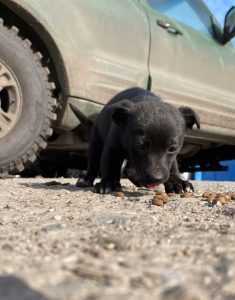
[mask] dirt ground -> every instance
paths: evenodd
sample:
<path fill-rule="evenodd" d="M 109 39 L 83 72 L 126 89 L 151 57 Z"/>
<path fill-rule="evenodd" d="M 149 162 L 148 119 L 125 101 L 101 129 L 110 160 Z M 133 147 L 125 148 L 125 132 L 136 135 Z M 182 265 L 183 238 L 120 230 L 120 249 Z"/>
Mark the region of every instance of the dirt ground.
<path fill-rule="evenodd" d="M 157 299 L 204 300 L 209 299 L 220 300 L 231 300 L 235 298 L 235 201 L 231 201 L 222 206 L 210 206 L 201 196 L 204 190 L 235 191 L 235 183 L 199 183 L 194 183 L 196 191 L 193 198 L 180 198 L 177 194 L 163 207 L 152 205 L 153 191 L 137 190 L 127 181 L 121 182 L 125 187 L 125 198 L 119 198 L 112 195 L 97 195 L 89 189 L 80 190 L 75 187 L 76 179 L 55 179 L 60 184 L 48 184 L 52 179 L 35 178 L 31 179 L 14 178 L 0 180 L 0 300 L 35 300 L 64 299 L 68 300 L 83 299 L 89 300 L 104 299 Z"/>

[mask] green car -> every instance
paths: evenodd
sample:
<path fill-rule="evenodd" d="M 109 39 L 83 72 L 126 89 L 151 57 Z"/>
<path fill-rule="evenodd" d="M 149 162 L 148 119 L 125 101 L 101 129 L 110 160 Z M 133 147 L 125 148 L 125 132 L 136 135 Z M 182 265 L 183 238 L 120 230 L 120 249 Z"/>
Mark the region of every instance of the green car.
<path fill-rule="evenodd" d="M 183 158 L 181 165 L 182 170 L 204 169 L 219 169 L 219 160 L 235 158 L 235 49 L 231 41 L 235 34 L 235 9 L 231 8 L 225 17 L 225 27 L 221 28 L 211 13 L 201 0 L 52 0 L 0 0 L 0 174 L 15 173 L 19 172 L 38 158 L 42 162 L 52 163 L 57 167 L 66 162 L 66 166 L 80 168 L 87 151 L 91 126 L 97 115 L 108 100 L 117 93 L 127 88 L 137 86 L 150 90 L 176 106 L 185 105 L 192 107 L 200 115 L 202 126 L 200 131 L 194 130 L 185 138 L 185 145 L 179 158 Z M 81 116 L 76 118 L 75 111 Z"/>

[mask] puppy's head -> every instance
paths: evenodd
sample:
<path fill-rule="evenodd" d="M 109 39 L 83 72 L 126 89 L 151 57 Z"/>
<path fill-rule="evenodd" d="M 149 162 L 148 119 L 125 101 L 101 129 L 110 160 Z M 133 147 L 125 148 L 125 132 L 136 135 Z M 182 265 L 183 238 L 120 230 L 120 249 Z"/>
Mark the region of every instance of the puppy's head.
<path fill-rule="evenodd" d="M 129 160 L 136 173 L 136 180 L 139 184 L 150 188 L 167 181 L 170 175 L 170 170 L 173 163 L 182 146 L 184 137 L 185 129 L 190 128 L 195 124 L 199 126 L 199 119 L 195 113 L 188 108 L 178 109 L 169 104 L 155 99 L 152 97 L 147 101 L 134 103 L 127 100 L 123 100 L 115 105 L 112 115 L 113 122 L 119 127 L 120 131 L 122 147 L 125 149 Z"/>

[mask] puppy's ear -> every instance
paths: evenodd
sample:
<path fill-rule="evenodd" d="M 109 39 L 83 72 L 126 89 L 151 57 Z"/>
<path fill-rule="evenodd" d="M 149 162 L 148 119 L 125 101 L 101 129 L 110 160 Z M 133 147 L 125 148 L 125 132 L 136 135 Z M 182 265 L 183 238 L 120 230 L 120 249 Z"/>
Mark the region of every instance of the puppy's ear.
<path fill-rule="evenodd" d="M 193 127 L 195 123 L 197 127 L 199 130 L 200 128 L 200 119 L 199 117 L 194 110 L 188 107 L 180 107 L 179 109 L 185 120 L 186 129 L 190 129 L 190 131 Z"/>
<path fill-rule="evenodd" d="M 132 107 L 133 107 L 133 103 L 128 100 L 123 100 L 119 102 L 112 105 L 109 107 L 112 109 L 112 119 L 118 126 L 121 126 L 126 125 L 129 119 Z M 112 106 L 112 108 L 111 107 Z"/>

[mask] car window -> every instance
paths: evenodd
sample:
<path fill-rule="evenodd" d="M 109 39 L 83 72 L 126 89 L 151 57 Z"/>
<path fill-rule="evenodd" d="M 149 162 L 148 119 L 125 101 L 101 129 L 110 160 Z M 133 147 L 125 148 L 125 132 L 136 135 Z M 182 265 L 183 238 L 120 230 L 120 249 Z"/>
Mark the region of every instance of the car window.
<path fill-rule="evenodd" d="M 218 1 L 215 1 L 217 2 L 211 1 L 207 1 L 207 5 L 210 10 L 211 11 L 212 11 L 215 17 L 220 25 L 222 29 L 224 25 L 224 19 L 227 12 L 231 6 L 235 4 L 234 0 L 229 0 L 222 4 L 222 0 Z M 231 41 L 234 47 L 235 45 L 235 39 L 234 37 Z"/>
<path fill-rule="evenodd" d="M 199 1 L 191 0 L 148 0 L 149 5 L 154 9 L 156 9 L 170 17 L 184 24 L 193 28 L 198 31 L 211 35 L 212 33 L 211 23 L 209 14 L 206 10 L 204 6 L 201 5 Z"/>

